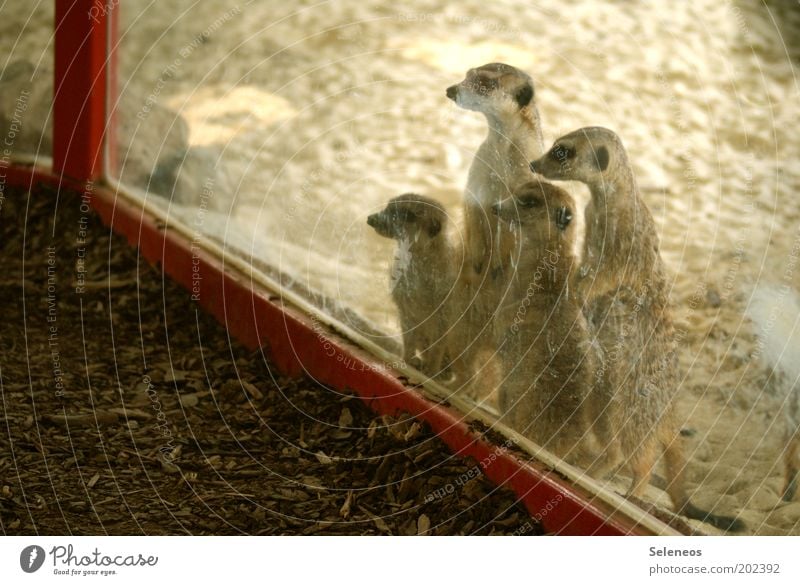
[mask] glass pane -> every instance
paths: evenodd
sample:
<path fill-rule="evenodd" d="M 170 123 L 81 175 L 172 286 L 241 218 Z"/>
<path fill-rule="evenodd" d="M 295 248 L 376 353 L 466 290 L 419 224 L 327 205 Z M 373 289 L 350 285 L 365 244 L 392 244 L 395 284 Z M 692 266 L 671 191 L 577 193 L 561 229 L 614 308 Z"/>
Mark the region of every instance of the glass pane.
<path fill-rule="evenodd" d="M 53 86 L 53 2 L 43 0 L 32 2 L 7 2 L 0 5 L 0 60 L 0 137 L 0 162 L 4 165 L 11 161 L 30 163 L 49 164 L 52 151 L 52 126 L 51 109 Z"/>
<path fill-rule="evenodd" d="M 391 353 L 386 365 L 419 367 L 464 401 L 473 400 L 516 430 L 586 469 L 609 490 L 624 494 L 634 485 L 636 499 L 671 507 L 662 488 L 671 482 L 672 508 L 683 506 L 687 494 L 698 508 L 744 519 L 750 533 L 800 533 L 800 502 L 790 500 L 785 453 L 798 417 L 794 372 L 776 348 L 795 347 L 794 332 L 767 326 L 773 313 L 793 325 L 800 311 L 796 262 L 800 146 L 793 128 L 800 112 L 792 68 L 800 24 L 793 9 L 707 0 L 679 6 L 580 2 L 565 12 L 562 2 L 464 2 L 440 9 L 423 2 L 262 2 L 246 5 L 188 1 L 164 3 L 124 1 L 120 16 L 117 178 L 196 236 L 312 303 L 350 335 Z M 618 138 L 598 132 L 557 139 L 590 125 L 611 128 Z M 583 433 L 605 436 L 576 450 L 573 444 Z M 429 197 L 392 200 L 407 192 Z M 654 481 L 647 474 L 656 457 Z"/>

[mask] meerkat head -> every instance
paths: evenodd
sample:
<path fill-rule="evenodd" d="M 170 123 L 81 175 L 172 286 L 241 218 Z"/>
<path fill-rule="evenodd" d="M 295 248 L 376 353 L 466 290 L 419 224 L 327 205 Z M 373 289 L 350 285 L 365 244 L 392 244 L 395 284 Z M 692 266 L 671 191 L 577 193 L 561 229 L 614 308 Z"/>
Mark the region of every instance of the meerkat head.
<path fill-rule="evenodd" d="M 575 203 L 572 197 L 564 190 L 538 177 L 514 189 L 511 196 L 492 206 L 492 212 L 503 222 L 517 224 L 524 238 L 535 243 L 542 250 L 549 246 L 551 250 L 558 244 L 564 242 L 569 244 L 575 239 L 575 232 L 572 222 L 575 212 Z"/>
<path fill-rule="evenodd" d="M 391 199 L 383 210 L 368 217 L 367 222 L 379 235 L 399 240 L 406 239 L 417 241 L 421 238 L 433 239 L 439 235 L 446 223 L 447 215 L 442 205 L 436 201 L 427 197 L 409 193 Z"/>
<path fill-rule="evenodd" d="M 533 172 L 554 180 L 574 180 L 590 184 L 606 181 L 615 170 L 617 165 L 626 161 L 626 156 L 621 140 L 613 131 L 600 127 L 587 127 L 572 132 L 557 139 L 551 149 L 538 159 L 530 163 L 530 167 Z"/>
<path fill-rule="evenodd" d="M 447 88 L 446 95 L 459 106 L 465 109 L 482 112 L 487 115 L 498 116 L 510 113 L 515 113 L 534 104 L 534 85 L 530 76 L 517 68 L 503 63 L 490 63 L 474 69 L 470 69 L 462 82 Z"/>

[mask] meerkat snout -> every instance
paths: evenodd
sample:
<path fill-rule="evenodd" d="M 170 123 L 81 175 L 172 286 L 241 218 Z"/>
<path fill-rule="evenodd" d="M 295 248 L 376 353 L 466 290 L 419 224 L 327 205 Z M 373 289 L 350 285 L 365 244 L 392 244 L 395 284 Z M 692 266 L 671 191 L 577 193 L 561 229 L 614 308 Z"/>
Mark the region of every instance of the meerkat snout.
<path fill-rule="evenodd" d="M 386 215 L 382 212 L 369 215 L 367 219 L 367 224 L 375 230 L 380 235 L 386 237 L 393 237 L 387 225 L 387 220 Z"/>
<path fill-rule="evenodd" d="M 449 87 L 446 89 L 446 97 L 452 100 L 455 101 L 457 100 L 458 92 L 458 85 L 454 85 Z"/>

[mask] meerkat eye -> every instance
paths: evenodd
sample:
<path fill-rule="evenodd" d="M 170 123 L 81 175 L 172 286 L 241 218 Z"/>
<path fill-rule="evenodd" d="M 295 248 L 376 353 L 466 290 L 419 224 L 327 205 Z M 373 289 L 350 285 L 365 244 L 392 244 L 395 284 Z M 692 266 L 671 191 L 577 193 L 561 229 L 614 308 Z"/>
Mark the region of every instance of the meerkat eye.
<path fill-rule="evenodd" d="M 561 230 L 565 230 L 570 223 L 573 217 L 572 212 L 566 207 L 559 207 L 556 212 L 556 223 L 557 227 Z"/>
<path fill-rule="evenodd" d="M 488 76 L 484 74 L 478 74 L 476 77 L 476 89 L 478 92 L 487 94 L 492 92 L 497 88 L 499 84 L 497 79 Z"/>
<path fill-rule="evenodd" d="M 575 157 L 575 149 L 571 147 L 561 144 L 557 144 L 550 150 L 550 157 L 555 160 L 560 161 L 566 160 Z"/>
<path fill-rule="evenodd" d="M 518 205 L 523 208 L 533 208 L 541 206 L 541 201 L 536 197 L 528 197 L 524 198 L 518 199 Z"/>
<path fill-rule="evenodd" d="M 398 223 L 398 224 L 414 222 L 416 218 L 415 214 L 407 209 L 397 208 L 392 211 L 391 216 L 393 223 Z"/>

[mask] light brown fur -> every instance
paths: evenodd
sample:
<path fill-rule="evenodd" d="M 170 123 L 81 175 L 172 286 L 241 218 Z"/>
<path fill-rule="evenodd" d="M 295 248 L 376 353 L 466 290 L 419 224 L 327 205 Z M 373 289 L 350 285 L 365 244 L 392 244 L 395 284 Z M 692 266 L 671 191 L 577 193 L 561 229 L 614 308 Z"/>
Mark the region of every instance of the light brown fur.
<path fill-rule="evenodd" d="M 652 215 L 641 197 L 625 150 L 618 136 L 606 128 L 593 127 L 579 130 L 559 138 L 548 153 L 531 163 L 531 169 L 550 179 L 583 181 L 591 190 L 591 200 L 585 209 L 586 233 L 581 266 L 576 283 L 584 303 L 590 330 L 602 351 L 602 359 L 596 372 L 597 392 L 604 414 L 594 424 L 600 443 L 608 446 L 606 466 L 612 466 L 621 460 L 628 465 L 633 476 L 628 495 L 640 497 L 648 483 L 660 448 L 664 450 L 669 494 L 677 511 L 727 529 L 738 529 L 742 525 L 733 519 L 709 514 L 696 508 L 689 500 L 683 479 L 685 463 L 673 401 L 678 387 L 678 370 L 667 278 L 659 250 L 659 240 Z"/>
<path fill-rule="evenodd" d="M 446 369 L 444 361 L 448 334 L 452 319 L 450 309 L 454 282 L 461 264 L 457 250 L 450 242 L 446 232 L 447 216 L 442 206 L 434 200 L 414 194 L 405 194 L 392 199 L 382 211 L 369 216 L 368 223 L 380 235 L 394 239 L 398 242 L 391 271 L 392 297 L 398 308 L 403 335 L 404 359 L 407 363 L 433 377 L 443 376 Z"/>
<path fill-rule="evenodd" d="M 588 351 L 588 333 L 586 321 L 569 283 L 578 261 L 574 253 L 576 234 L 572 219 L 575 213 L 575 202 L 566 191 L 547 182 L 535 179 L 515 189 L 513 196 L 494 206 L 493 211 L 502 223 L 504 232 L 514 239 L 510 244 L 515 272 L 510 285 L 510 296 L 516 300 L 502 309 L 500 322 L 509 325 L 503 333 L 498 353 L 503 363 L 505 376 L 500 391 L 501 410 L 510 425 L 559 456 L 573 460 L 581 455 L 581 444 L 589 437 L 590 421 L 594 415 L 588 409 L 593 403 L 588 397 L 591 390 L 592 352 Z"/>
<path fill-rule="evenodd" d="M 481 112 L 487 119 L 488 135 L 478 149 L 471 165 L 464 200 L 465 237 L 464 256 L 465 265 L 460 284 L 470 301 L 464 310 L 462 331 L 456 337 L 460 344 L 452 352 L 462 354 L 462 376 L 458 384 L 469 383 L 471 378 L 492 390 L 497 384 L 488 358 L 496 346 L 492 323 L 497 306 L 510 301 L 507 286 L 511 273 L 509 239 L 499 232 L 503 226 L 491 212 L 491 207 L 508 197 L 512 188 L 531 178 L 528 161 L 543 151 L 542 136 L 532 80 L 525 72 L 503 63 L 491 63 L 468 71 L 464 81 L 447 89 L 447 96 L 465 109 Z"/>

